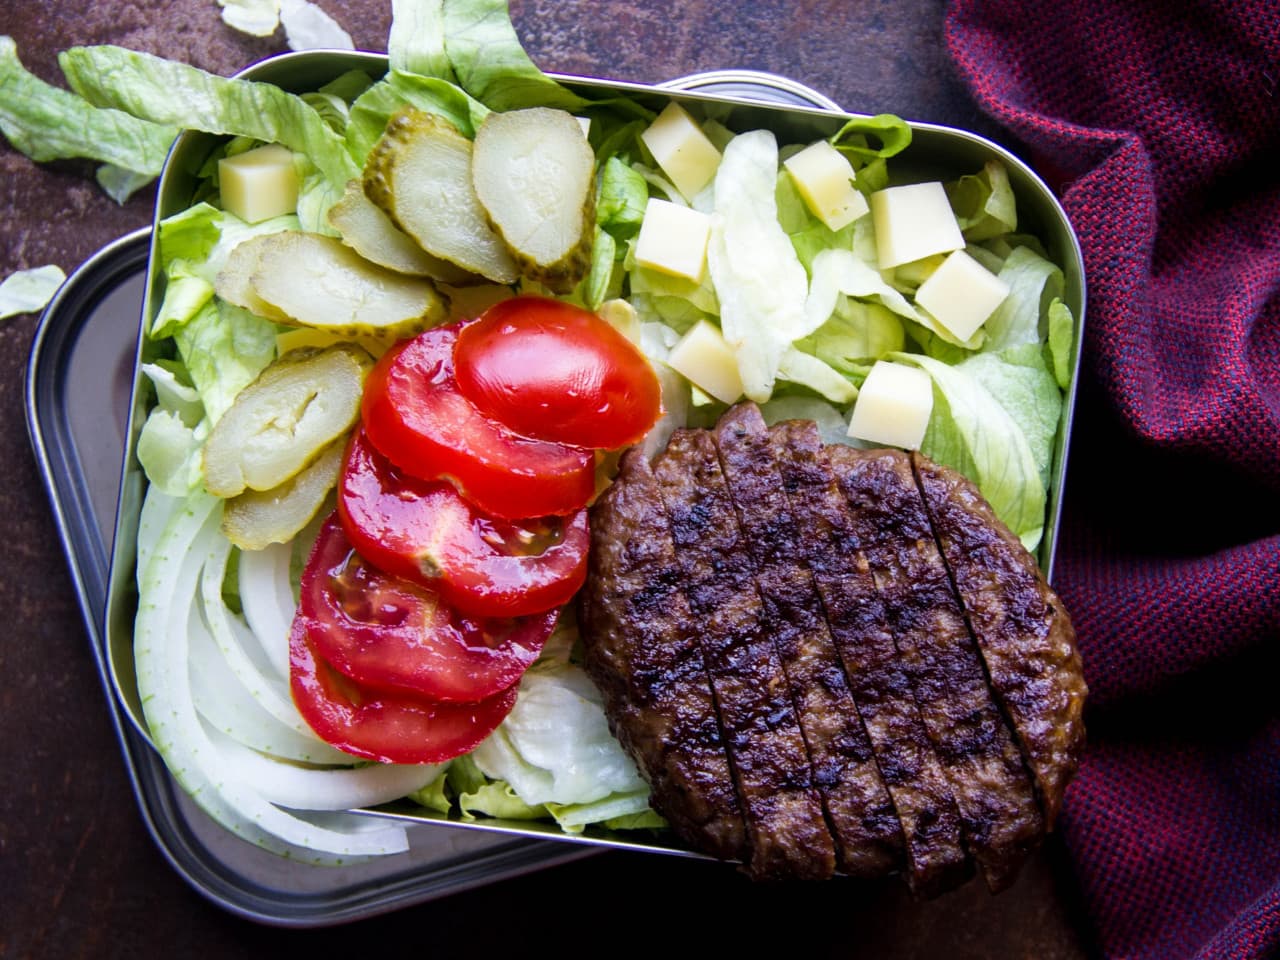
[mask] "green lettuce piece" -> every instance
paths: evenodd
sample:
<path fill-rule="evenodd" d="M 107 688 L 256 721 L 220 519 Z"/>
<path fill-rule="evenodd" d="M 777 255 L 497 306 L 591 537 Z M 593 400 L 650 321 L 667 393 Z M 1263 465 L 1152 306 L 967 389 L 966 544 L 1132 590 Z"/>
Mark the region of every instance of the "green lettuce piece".
<path fill-rule="evenodd" d="M 444 0 L 392 0 L 392 22 L 388 40 L 388 56 L 390 70 L 453 81 L 455 76 L 445 48 Z"/>
<path fill-rule="evenodd" d="M 1017 226 L 1016 202 L 1006 169 L 999 161 L 989 159 L 979 173 L 964 176 L 945 185 L 947 196 L 966 241 L 977 241 L 992 238 L 1014 231 Z"/>
<path fill-rule="evenodd" d="M 934 406 L 920 451 L 937 462 L 953 467 L 975 482 L 996 513 L 1022 541 L 1028 550 L 1034 550 L 1042 536 L 1047 492 L 1030 444 L 1019 426 L 995 397 L 970 373 L 918 354 L 892 354 L 891 359 L 915 365 L 928 372 L 934 384 Z"/>
<path fill-rule="evenodd" d="M 469 754 L 465 754 L 452 761 L 446 772 L 448 789 L 456 796 L 466 793 L 474 793 L 489 782 L 483 773 L 478 768 L 474 760 Z"/>
<path fill-rule="evenodd" d="M 1074 318 L 1070 309 L 1061 299 L 1053 298 L 1048 308 L 1048 330 L 1047 345 L 1050 353 L 1054 375 L 1058 385 L 1063 391 L 1068 388 L 1071 380 L 1075 333 Z"/>
<path fill-rule="evenodd" d="M 409 794 L 408 799 L 426 808 L 442 814 L 447 815 L 452 810 L 452 804 L 447 791 L 447 768 L 430 783 Z"/>
<path fill-rule="evenodd" d="M 202 449 L 207 430 L 202 423 L 198 428 L 186 424 L 178 413 L 157 406 L 149 414 L 139 435 L 136 447 L 136 456 L 150 483 L 168 496 L 185 497 L 198 487 L 202 478 Z"/>
<path fill-rule="evenodd" d="M 119 204 L 123 204 L 138 190 L 150 184 L 154 179 L 153 174 L 136 172 L 114 164 L 104 164 L 95 170 L 95 179 L 104 192 Z"/>
<path fill-rule="evenodd" d="M 458 806 L 464 818 L 473 820 L 477 814 L 498 818 L 514 820 L 534 820 L 547 818 L 549 812 L 545 806 L 540 804 L 530 805 L 522 800 L 510 784 L 500 781 L 480 785 L 476 790 L 458 795 Z"/>
<path fill-rule="evenodd" d="M 490 111 L 487 107 L 450 82 L 436 78 L 392 71 L 383 80 L 376 83 L 358 97 L 352 105 L 345 135 L 349 153 L 361 165 L 383 132 L 391 115 L 407 104 L 446 119 L 466 137 L 473 138 L 476 129 Z"/>
<path fill-rule="evenodd" d="M 178 415 L 187 426 L 196 426 L 204 416 L 204 410 L 198 394 L 190 384 L 183 381 L 187 371 L 179 364 L 171 360 L 141 364 L 141 370 L 151 383 L 156 392 L 157 406 Z"/>
<path fill-rule="evenodd" d="M 648 186 L 643 177 L 615 155 L 606 160 L 601 170 L 596 210 L 596 222 L 618 240 L 630 239 L 638 234 L 649 197 Z"/>
<path fill-rule="evenodd" d="M 773 133 L 757 129 L 737 136 L 727 146 L 713 181 L 715 211 L 707 253 L 708 270 L 720 302 L 721 329 L 736 358 L 746 396 L 761 403 L 771 396 L 781 360 L 793 342 L 815 329 L 826 316 L 810 326 L 805 300 L 809 279 L 778 219 L 776 195 L 778 151 Z"/>
<path fill-rule="evenodd" d="M 279 26 L 280 0 L 216 0 L 222 9 L 221 19 L 229 26 L 236 30 L 253 36 L 264 37 L 271 36 Z"/>
<path fill-rule="evenodd" d="M 570 111 L 581 110 L 589 102 L 572 93 L 542 72 L 528 56 L 520 42 L 510 18 L 507 0 L 443 0 L 445 49 L 461 87 L 493 110 L 508 110 L 534 106 L 556 107 Z"/>
<path fill-rule="evenodd" d="M 61 268 L 55 265 L 46 265 L 13 273 L 0 282 L 0 320 L 19 314 L 40 311 L 47 305 L 66 278 Z"/>
<path fill-rule="evenodd" d="M 585 305 L 594 312 L 613 293 L 617 248 L 616 242 L 611 234 L 607 232 L 597 223 L 595 227 L 590 266 L 583 283 L 582 298 Z"/>
<path fill-rule="evenodd" d="M 1062 270 L 1029 247 L 1018 246 L 1009 253 L 998 276 L 1010 287 L 1010 293 L 983 326 L 987 338 L 984 349 L 998 351 L 1014 345 L 1043 343 L 1045 331 L 1042 325 L 1042 316 L 1053 299 L 1059 299 L 1063 296 L 1064 278 Z"/>
<path fill-rule="evenodd" d="M 1054 376 L 1046 365 L 1044 351 L 1037 345 L 1023 345 L 1009 348 L 999 354 L 987 352 L 974 355 L 959 363 L 959 368 L 974 378 L 995 398 L 1018 425 L 1027 441 L 1037 465 L 1041 482 L 1047 488 L 1050 478 L 1054 444 L 1062 409 L 1062 396 Z"/>
<path fill-rule="evenodd" d="M 838 371 L 818 357 L 792 346 L 783 354 L 778 371 L 778 378 L 788 383 L 805 387 L 835 403 L 844 404 L 851 403 L 857 398 L 858 389 Z"/>
<path fill-rule="evenodd" d="M 71 158 L 89 158 L 148 180 L 160 172 L 178 130 L 177 125 L 152 123 L 113 109 L 100 109 L 79 96 L 46 83 L 23 68 L 12 37 L 0 36 L 0 129 L 14 148 L 37 162 Z M 123 188 L 135 182 L 114 171 L 102 175 L 114 199 L 127 192 Z"/>
<path fill-rule="evenodd" d="M 637 792 L 613 795 L 591 803 L 567 805 L 548 803 L 543 806 L 565 833 L 575 834 L 583 832 L 586 826 L 599 823 L 626 825 L 613 827 L 611 829 L 630 829 L 665 826 L 665 821 L 649 808 L 649 791 L 645 789 Z"/>
<path fill-rule="evenodd" d="M 896 155 L 909 146 L 912 138 L 911 128 L 903 119 L 891 114 L 882 114 L 871 117 L 850 119 L 842 128 L 829 138 L 829 142 L 844 153 L 863 160 L 885 159 Z"/>
<path fill-rule="evenodd" d="M 830 319 L 798 345 L 841 372 L 851 375 L 865 368 L 868 363 L 904 348 L 905 336 L 902 320 L 881 304 L 856 300 L 841 295 Z"/>
<path fill-rule="evenodd" d="M 168 264 L 166 271 L 166 283 L 163 301 L 149 331 L 149 336 L 154 340 L 172 336 L 177 329 L 192 319 L 214 295 L 213 283 L 195 273 L 187 261 L 178 259 Z"/>
<path fill-rule="evenodd" d="M 60 66 L 74 90 L 95 106 L 116 108 L 141 119 L 214 133 L 247 136 L 269 143 L 278 143 L 308 156 L 330 181 L 341 186 L 360 172 L 346 150 L 344 140 L 302 99 L 270 84 L 221 78 L 187 65 L 114 46 L 74 47 L 59 55 Z"/>
<path fill-rule="evenodd" d="M 523 676 L 516 705 L 497 730 L 470 754 L 480 771 L 492 780 L 504 781 L 524 803 L 532 807 L 551 802 L 567 805 L 593 803 L 615 794 L 634 794 L 647 789 L 633 761 L 610 734 L 600 694 L 581 668 L 567 663 L 539 662 Z"/>
<path fill-rule="evenodd" d="M 616 817 L 603 821 L 602 826 L 610 830 L 633 830 L 648 829 L 653 830 L 664 829 L 668 826 L 667 821 L 651 809 L 640 813 Z"/>
<path fill-rule="evenodd" d="M 211 425 L 229 408 L 236 395 L 254 379 L 275 357 L 276 328 L 273 323 L 216 298 L 204 306 L 194 317 L 175 331 L 173 337 L 196 390 L 199 394 Z"/>

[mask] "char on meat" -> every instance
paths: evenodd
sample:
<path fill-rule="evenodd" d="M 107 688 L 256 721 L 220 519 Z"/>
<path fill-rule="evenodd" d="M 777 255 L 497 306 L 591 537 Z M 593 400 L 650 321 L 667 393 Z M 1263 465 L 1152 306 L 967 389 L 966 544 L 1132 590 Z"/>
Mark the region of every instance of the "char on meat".
<path fill-rule="evenodd" d="M 1085 690 L 1069 620 L 1030 556 L 965 478 L 918 455 L 823 445 L 811 421 L 789 421 L 767 430 L 756 406 L 743 403 L 727 413 L 713 431 L 678 430 L 652 467 L 638 449 L 624 455 L 617 478 L 592 509 L 592 551 L 580 608 L 586 666 L 603 693 L 611 726 L 651 785 L 654 806 L 687 844 L 717 858 L 739 860 L 753 878 L 823 878 L 836 871 L 865 878 L 900 871 L 916 894 L 930 896 L 961 883 L 977 865 L 993 891 L 1006 886 L 1053 822 L 1084 743 L 1081 713 Z"/>

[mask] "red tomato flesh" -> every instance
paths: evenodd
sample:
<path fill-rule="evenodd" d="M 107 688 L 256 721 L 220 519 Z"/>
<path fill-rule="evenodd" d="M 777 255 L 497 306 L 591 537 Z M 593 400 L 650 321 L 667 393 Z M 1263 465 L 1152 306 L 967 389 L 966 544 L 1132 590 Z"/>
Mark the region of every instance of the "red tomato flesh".
<path fill-rule="evenodd" d="M 350 545 L 337 518 L 332 515 L 322 528 L 301 580 L 301 596 L 296 620 L 304 625 L 309 642 L 331 667 L 366 688 L 402 692 L 436 701 L 477 702 L 493 696 L 515 683 L 538 656 L 557 619 L 557 610 L 522 618 L 470 618 L 453 610 L 436 592 L 383 573 L 367 563 Z"/>
<path fill-rule="evenodd" d="M 306 722 L 322 739 L 349 754 L 378 762 L 415 764 L 444 762 L 472 750 L 498 726 L 514 706 L 517 692 L 515 685 L 487 699 L 474 703 L 442 703 L 404 693 L 374 690 L 362 686 L 338 673 L 317 654 L 304 619 L 295 617 L 290 636 L 291 687 L 295 703 Z"/>
<path fill-rule="evenodd" d="M 458 389 L 478 407 L 519 434 L 541 440 L 594 448 L 614 449 L 639 442 L 661 414 L 661 387 L 649 362 L 633 343 L 598 315 L 568 303 L 538 296 L 521 296 L 498 303 L 460 331 L 454 353 Z"/>
<path fill-rule="evenodd" d="M 376 449 L 408 474 L 425 480 L 449 479 L 469 501 L 488 514 L 505 519 L 571 514 L 586 505 L 594 493 L 594 461 L 592 451 L 523 437 L 483 413 L 458 391 L 454 376 L 453 352 L 458 326 L 431 329 L 385 353 L 366 380 L 362 409 L 364 428 Z"/>
<path fill-rule="evenodd" d="M 422 481 L 404 474 L 373 448 L 362 431 L 357 431 L 349 444 L 338 488 L 337 506 L 346 535 L 360 555 L 385 572 L 431 588 L 459 611 L 483 617 L 513 617 L 542 612 L 568 602 L 585 580 L 589 539 L 586 509 L 568 516 L 516 521 L 492 519 L 479 512 L 447 482 Z"/>

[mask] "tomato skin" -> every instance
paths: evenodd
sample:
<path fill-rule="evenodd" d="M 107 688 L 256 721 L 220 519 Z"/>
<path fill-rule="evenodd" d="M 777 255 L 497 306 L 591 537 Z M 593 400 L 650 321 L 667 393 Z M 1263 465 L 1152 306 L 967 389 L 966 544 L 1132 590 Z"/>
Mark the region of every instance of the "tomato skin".
<path fill-rule="evenodd" d="M 449 702 L 477 702 L 495 695 L 518 681 L 538 656 L 558 617 L 555 609 L 524 618 L 470 618 L 455 611 L 435 592 L 376 570 L 352 549 L 337 518 L 331 515 L 322 528 L 302 576 L 300 603 L 295 619 L 304 625 L 310 643 L 327 664 L 364 687 Z"/>
<path fill-rule="evenodd" d="M 514 706 L 517 692 L 515 684 L 487 699 L 474 703 L 442 703 L 404 693 L 370 690 L 342 676 L 316 653 L 304 620 L 295 617 L 290 634 L 290 680 L 294 701 L 306 722 L 324 741 L 355 756 L 379 762 L 414 764 L 445 762 L 473 749 L 497 727 Z"/>
<path fill-rule="evenodd" d="M 361 430 L 350 440 L 338 486 L 337 508 L 345 533 L 360 554 L 383 571 L 431 588 L 459 611 L 482 617 L 514 617 L 541 612 L 567 603 L 585 581 L 589 540 L 586 509 L 565 516 L 514 522 L 487 518 L 461 497 L 450 483 L 422 481 L 404 474 L 376 451 Z"/>
<path fill-rule="evenodd" d="M 459 329 L 455 326 L 432 328 L 385 353 L 366 380 L 362 409 L 364 427 L 374 447 L 407 474 L 426 480 L 449 479 L 468 500 L 490 515 L 505 519 L 571 514 L 586 505 L 594 493 L 594 463 L 592 451 L 522 437 L 480 411 L 458 391 L 453 372 L 453 348 Z"/>
<path fill-rule="evenodd" d="M 643 438 L 661 414 L 661 391 L 659 382 L 648 360 L 628 339 L 598 315 L 563 301 L 537 296 L 520 296 L 498 303 L 460 331 L 454 351 L 455 373 L 459 390 L 479 408 L 523 436 L 591 448 L 614 449 L 634 444 Z"/>

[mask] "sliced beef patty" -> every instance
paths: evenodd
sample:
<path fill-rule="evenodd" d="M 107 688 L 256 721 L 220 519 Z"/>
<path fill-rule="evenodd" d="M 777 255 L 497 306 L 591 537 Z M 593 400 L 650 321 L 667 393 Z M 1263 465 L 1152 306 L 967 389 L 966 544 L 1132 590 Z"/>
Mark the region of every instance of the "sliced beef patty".
<path fill-rule="evenodd" d="M 610 723 L 653 788 L 653 804 L 687 843 L 716 857 L 741 860 L 753 877 L 824 877 L 834 870 L 868 877 L 899 868 L 915 892 L 929 896 L 962 882 L 976 861 L 993 890 L 1006 885 L 1055 816 L 1082 747 L 1081 705 L 1085 691 L 1069 621 L 1028 554 L 963 478 L 916 455 L 823 446 L 812 422 L 792 421 L 766 431 L 754 405 L 739 405 L 713 431 L 679 430 L 652 468 L 636 450 L 624 456 L 619 477 L 593 508 L 590 568 L 580 615 L 588 670 L 604 692 Z"/>

